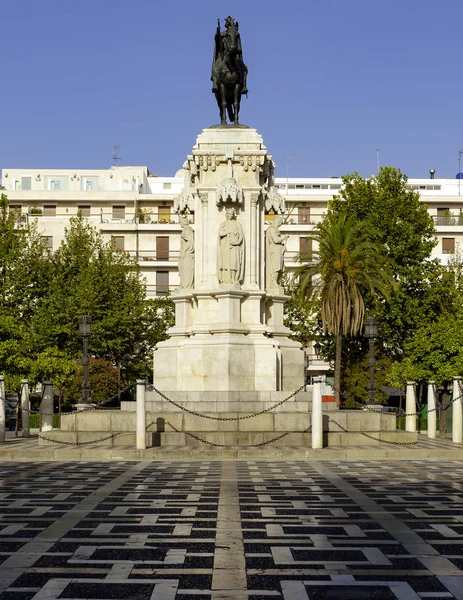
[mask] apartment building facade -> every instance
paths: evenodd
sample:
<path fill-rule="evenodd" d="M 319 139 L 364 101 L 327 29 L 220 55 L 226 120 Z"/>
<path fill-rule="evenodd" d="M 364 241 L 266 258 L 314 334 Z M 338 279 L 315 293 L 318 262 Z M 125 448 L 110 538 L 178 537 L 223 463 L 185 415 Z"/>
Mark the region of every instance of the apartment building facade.
<path fill-rule="evenodd" d="M 10 209 L 23 221 L 36 221 L 44 245 L 54 251 L 62 241 L 70 218 L 80 213 L 101 232 L 107 240 L 112 239 L 117 250 L 127 252 L 137 260 L 142 276 L 146 278 L 148 297 L 162 295 L 179 287 L 178 262 L 181 228 L 174 207 L 174 199 L 183 191 L 185 175 L 181 169 L 174 177 L 158 177 L 150 174 L 146 166 L 114 166 L 105 170 L 56 170 L 2 169 L 1 191 L 7 195 Z M 286 198 L 287 218 L 281 230 L 289 235 L 285 257 L 286 268 L 290 272 L 297 266 L 296 258 L 300 251 L 310 247 L 310 232 L 323 217 L 330 199 L 341 190 L 342 180 L 338 178 L 276 178 L 275 184 L 280 194 Z M 432 253 L 444 264 L 463 241 L 463 192 L 461 179 L 409 179 L 408 186 L 419 193 L 435 223 L 438 242 Z M 264 216 L 269 224 L 274 216 L 271 211 Z M 189 218 L 194 229 L 194 213 Z"/>

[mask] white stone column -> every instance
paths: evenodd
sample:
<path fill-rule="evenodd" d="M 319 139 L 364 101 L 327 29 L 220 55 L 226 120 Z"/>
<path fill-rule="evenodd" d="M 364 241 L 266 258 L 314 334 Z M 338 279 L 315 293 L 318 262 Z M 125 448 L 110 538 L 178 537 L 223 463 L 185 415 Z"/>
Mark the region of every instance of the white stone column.
<path fill-rule="evenodd" d="M 53 428 L 53 385 L 51 381 L 45 381 L 43 384 L 43 395 L 40 409 L 41 413 L 41 432 L 51 431 Z"/>
<path fill-rule="evenodd" d="M 258 227 L 258 215 L 259 208 L 258 204 L 260 193 L 253 192 L 251 193 L 250 212 L 250 228 L 251 234 L 249 244 L 251 256 L 250 269 L 250 285 L 251 289 L 259 289 L 257 268 L 258 270 L 259 263 L 259 250 Z"/>
<path fill-rule="evenodd" d="M 406 388 L 406 411 L 407 415 L 414 413 L 410 416 L 406 416 L 406 431 L 411 432 L 416 432 L 416 403 L 415 386 L 415 382 L 409 381 Z"/>
<path fill-rule="evenodd" d="M 454 377 L 453 380 L 452 411 L 452 441 L 455 443 L 462 443 L 463 439 L 463 407 L 460 389 L 461 377 Z"/>
<path fill-rule="evenodd" d="M 319 449 L 323 448 L 323 426 L 322 403 L 322 377 L 315 377 L 313 380 L 312 403 L 312 449 Z"/>
<path fill-rule="evenodd" d="M 145 389 L 145 380 L 137 379 L 136 384 L 136 449 L 146 449 L 146 412 Z"/>
<path fill-rule="evenodd" d="M 207 267 L 208 261 L 208 239 L 212 232 L 208 232 L 208 194 L 202 191 L 199 195 L 201 203 L 201 226 L 200 224 L 201 234 L 200 245 L 198 245 L 195 237 L 195 264 L 196 268 L 195 277 L 195 289 L 209 287 Z M 196 222 L 197 216 L 195 213 L 195 223 L 198 228 L 198 224 Z"/>
<path fill-rule="evenodd" d="M 24 379 L 21 383 L 21 396 L 20 400 L 21 404 L 22 426 L 22 437 L 26 438 L 30 437 L 30 414 L 29 393 L 29 389 L 28 380 Z"/>
<path fill-rule="evenodd" d="M 427 428 L 428 438 L 432 439 L 436 439 L 437 414 L 436 407 L 436 398 L 435 381 L 429 381 L 427 394 L 428 400 L 428 412 L 427 421 L 428 423 Z"/>
<path fill-rule="evenodd" d="M 0 374 L 0 443 L 5 441 L 5 434 L 6 416 L 5 412 L 6 406 L 5 387 L 4 382 L 4 376 Z"/>

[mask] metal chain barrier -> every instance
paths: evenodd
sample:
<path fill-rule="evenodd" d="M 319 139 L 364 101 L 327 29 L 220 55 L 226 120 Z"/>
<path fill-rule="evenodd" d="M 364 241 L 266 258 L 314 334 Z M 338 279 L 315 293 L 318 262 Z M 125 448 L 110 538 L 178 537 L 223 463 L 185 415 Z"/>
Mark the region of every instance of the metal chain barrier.
<path fill-rule="evenodd" d="M 419 441 L 409 442 L 401 442 L 384 440 L 375 437 L 369 434 L 359 431 L 358 433 L 370 439 L 383 443 L 394 445 L 402 446 L 417 445 Z M 333 423 L 339 427 L 344 433 L 349 433 L 348 429 L 343 426 L 334 419 L 329 416 L 328 421 Z"/>
<path fill-rule="evenodd" d="M 262 411 L 239 417 L 223 417 L 207 415 L 189 409 L 170 399 L 153 385 L 150 384 L 147 389 L 151 391 L 154 391 L 165 400 L 183 411 L 196 416 L 207 419 L 219 421 L 238 421 L 253 418 L 269 412 L 280 406 L 294 397 L 305 388 L 305 383 L 303 385 L 287 397 L 268 408 L 263 410 Z"/>
<path fill-rule="evenodd" d="M 211 446 L 218 447 L 228 447 L 228 444 L 222 444 L 211 442 L 194 434 L 190 432 L 185 431 L 183 432 L 178 429 L 172 424 L 168 421 L 165 423 L 170 426 L 175 432 L 180 433 L 184 433 L 190 437 L 198 441 Z M 257 444 L 252 444 L 247 447 L 262 447 L 268 445 L 285 437 L 293 433 L 309 433 L 313 426 L 309 426 L 308 428 L 302 431 L 295 432 L 289 431 L 290 432 L 285 432 L 271 439 L 261 443 Z"/>
<path fill-rule="evenodd" d="M 437 397 L 436 391 L 434 386 L 434 392 L 436 404 L 436 408 L 428 410 L 428 414 L 432 412 L 439 411 L 440 409 L 447 410 L 452 403 L 463 398 L 463 392 L 461 382 L 459 382 L 460 395 L 456 397 L 449 401 L 445 407 L 438 406 Z M 355 407 L 366 411 L 375 412 L 379 412 L 378 410 L 362 404 L 350 397 L 346 393 L 339 391 L 340 395 L 350 402 L 355 403 Z M 403 418 L 409 416 L 421 416 L 423 412 L 424 406 L 420 411 L 411 413 L 407 413 L 403 412 L 401 414 L 397 414 L 398 417 Z"/>
<path fill-rule="evenodd" d="M 75 446 L 82 446 L 95 444 L 106 440 L 113 439 L 118 436 L 123 434 L 125 432 L 116 432 L 112 434 L 95 440 L 84 442 L 70 442 L 61 440 L 59 441 L 48 437 L 41 434 L 39 434 L 39 438 L 50 442 L 58 445 Z"/>

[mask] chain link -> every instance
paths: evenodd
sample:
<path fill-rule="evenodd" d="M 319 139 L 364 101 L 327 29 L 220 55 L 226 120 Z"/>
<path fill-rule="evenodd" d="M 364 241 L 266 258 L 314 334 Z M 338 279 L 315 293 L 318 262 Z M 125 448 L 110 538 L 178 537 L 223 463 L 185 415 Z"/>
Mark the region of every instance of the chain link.
<path fill-rule="evenodd" d="M 228 447 L 230 444 L 223 444 L 211 442 L 194 434 L 190 432 L 185 431 L 183 432 L 175 427 L 175 426 L 168 421 L 165 423 L 170 426 L 176 433 L 184 433 L 190 437 L 196 440 L 211 446 L 218 447 Z M 302 431 L 295 432 L 289 431 L 290 432 L 285 432 L 273 438 L 258 444 L 252 444 L 248 447 L 262 447 L 268 445 L 285 437 L 293 433 L 309 433 L 313 426 L 309 426 L 308 428 Z"/>
<path fill-rule="evenodd" d="M 306 387 L 304 383 L 303 385 L 287 397 L 270 407 L 263 410 L 262 411 L 239 417 L 225 417 L 206 415 L 189 409 L 170 399 L 153 385 L 146 386 L 150 391 L 154 391 L 165 400 L 183 411 L 196 416 L 207 419 L 219 421 L 240 421 L 256 417 L 269 412 L 280 406 L 295 396 Z"/>
<path fill-rule="evenodd" d="M 402 446 L 414 445 L 418 444 L 418 441 L 410 442 L 402 442 L 383 440 L 379 438 L 374 437 L 369 434 L 359 431 L 360 434 L 370 439 L 383 443 Z M 334 419 L 329 416 L 328 421 L 333 423 L 339 427 L 344 433 L 349 433 L 349 430 L 343 426 Z"/>
<path fill-rule="evenodd" d="M 71 442 L 60 440 L 55 440 L 46 436 L 39 434 L 39 438 L 50 442 L 59 445 L 76 446 L 80 446 L 96 444 L 100 442 L 115 438 L 116 437 L 123 434 L 125 432 L 116 432 L 112 434 L 92 441 L 84 442 Z"/>
<path fill-rule="evenodd" d="M 459 382 L 460 395 L 454 398 L 447 403 L 446 407 L 438 406 L 437 397 L 437 393 L 433 385 L 435 398 L 436 407 L 427 411 L 427 414 L 437 411 L 441 410 L 447 410 L 452 403 L 463 398 L 463 393 L 461 385 L 461 382 Z M 366 411 L 375 412 L 380 412 L 376 409 L 362 404 L 350 397 L 345 393 L 339 390 L 339 394 L 349 401 L 355 404 L 355 408 L 358 408 Z M 420 411 L 411 413 L 407 413 L 403 412 L 399 414 L 397 412 L 396 416 L 402 418 L 409 416 L 421 416 L 424 410 L 424 406 Z"/>

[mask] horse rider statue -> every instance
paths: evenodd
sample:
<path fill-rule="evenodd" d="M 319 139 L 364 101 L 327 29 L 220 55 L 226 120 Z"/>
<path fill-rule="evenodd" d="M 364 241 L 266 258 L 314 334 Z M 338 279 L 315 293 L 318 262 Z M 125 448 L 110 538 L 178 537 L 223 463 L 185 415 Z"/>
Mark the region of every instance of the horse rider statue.
<path fill-rule="evenodd" d="M 247 80 L 248 69 L 243 61 L 242 46 L 239 31 L 239 24 L 230 16 L 225 19 L 226 30 L 221 32 L 219 19 L 215 39 L 215 44 L 211 78 L 212 82 L 212 91 L 216 96 L 221 118 L 221 124 L 225 125 L 227 112 L 231 122 L 238 124 L 241 95 L 248 93 L 246 80 Z"/>

